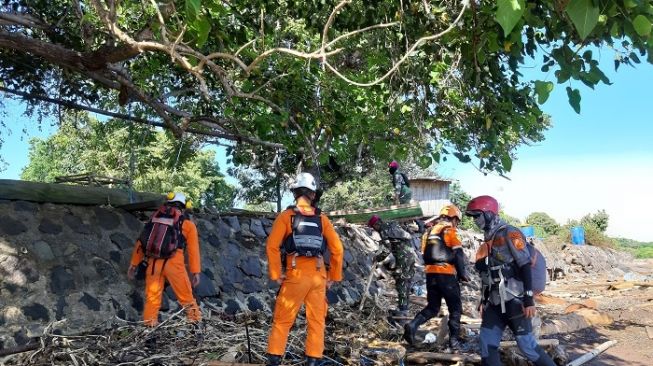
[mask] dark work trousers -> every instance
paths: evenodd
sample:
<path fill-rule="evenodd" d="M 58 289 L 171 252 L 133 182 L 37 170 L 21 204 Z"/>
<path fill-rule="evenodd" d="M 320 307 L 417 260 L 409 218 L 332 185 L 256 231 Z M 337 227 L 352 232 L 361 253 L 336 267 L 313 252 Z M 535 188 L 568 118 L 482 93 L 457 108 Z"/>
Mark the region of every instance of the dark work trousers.
<path fill-rule="evenodd" d="M 427 298 L 428 304 L 420 313 L 426 320 L 430 319 L 438 315 L 441 306 L 442 298 L 446 302 L 449 312 L 449 319 L 448 323 L 450 338 L 460 338 L 460 321 L 462 313 L 462 304 L 460 287 L 456 275 L 426 273 L 426 278 Z"/>
<path fill-rule="evenodd" d="M 549 365 L 546 361 L 550 361 L 549 357 L 537 344 L 535 337 L 533 336 L 531 320 L 523 315 L 523 309 L 522 302 L 518 299 L 513 299 L 505 303 L 507 312 L 502 314 L 500 305 L 494 305 L 486 303 L 483 308 L 482 321 L 480 335 L 480 342 L 482 365 L 487 366 L 500 366 L 501 364 L 498 350 L 503 333 L 506 326 L 510 328 L 514 335 L 519 348 L 526 357 L 537 365 Z"/>

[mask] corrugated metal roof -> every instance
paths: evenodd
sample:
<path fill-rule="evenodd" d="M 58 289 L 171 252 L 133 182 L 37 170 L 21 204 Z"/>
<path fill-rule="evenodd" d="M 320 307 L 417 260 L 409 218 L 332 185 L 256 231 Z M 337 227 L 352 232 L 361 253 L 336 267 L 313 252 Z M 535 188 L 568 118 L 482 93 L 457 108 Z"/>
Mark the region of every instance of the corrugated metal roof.
<path fill-rule="evenodd" d="M 414 178 L 409 178 L 409 181 L 412 182 L 416 181 L 425 182 L 437 182 L 450 183 L 453 181 L 444 179 L 437 177 L 416 177 Z"/>

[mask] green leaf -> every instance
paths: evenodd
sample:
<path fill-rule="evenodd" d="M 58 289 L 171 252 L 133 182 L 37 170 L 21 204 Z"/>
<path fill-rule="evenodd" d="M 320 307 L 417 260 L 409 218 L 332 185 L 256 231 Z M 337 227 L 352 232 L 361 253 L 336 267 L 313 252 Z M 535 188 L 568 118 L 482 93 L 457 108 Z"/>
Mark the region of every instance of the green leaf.
<path fill-rule="evenodd" d="M 548 99 L 552 90 L 553 90 L 554 85 L 552 82 L 538 81 L 540 80 L 536 81 L 535 82 L 535 91 L 538 97 L 538 103 L 540 104 L 544 104 Z"/>
<path fill-rule="evenodd" d="M 453 154 L 459 161 L 463 163 L 467 163 L 471 161 L 471 159 L 468 154 L 463 154 L 459 152 L 454 152 Z M 447 160 L 445 159 L 444 159 L 445 161 Z"/>
<path fill-rule="evenodd" d="M 643 15 L 639 14 L 633 21 L 633 26 L 635 30 L 639 35 L 643 37 L 647 36 L 651 33 L 652 25 L 648 18 Z"/>
<path fill-rule="evenodd" d="M 595 6 L 592 0 L 571 0 L 566 8 L 566 12 L 574 25 L 581 38 L 584 39 L 588 36 L 595 27 L 598 22 L 600 13 L 599 8 Z"/>
<path fill-rule="evenodd" d="M 208 38 L 211 28 L 211 24 L 209 20 L 208 20 L 206 16 L 202 16 L 194 23 L 194 27 L 197 33 L 197 39 L 196 43 L 198 47 L 202 47 L 206 42 Z"/>
<path fill-rule="evenodd" d="M 525 8 L 525 0 L 498 0 L 498 5 L 496 13 L 496 21 L 500 24 L 504 31 L 504 35 L 506 36 L 511 33 L 513 29 L 516 25 L 522 16 L 524 12 Z"/>
<path fill-rule="evenodd" d="M 188 21 L 192 21 L 196 19 L 199 15 L 201 10 L 201 0 L 185 0 L 185 8 L 186 16 Z"/>
<path fill-rule="evenodd" d="M 403 104 L 400 110 L 402 114 L 413 111 L 412 110 L 412 107 L 406 104 Z"/>
<path fill-rule="evenodd" d="M 430 156 L 426 155 L 419 157 L 417 164 L 420 168 L 425 169 L 427 169 L 432 163 L 432 159 Z"/>
<path fill-rule="evenodd" d="M 580 93 L 578 89 L 572 89 L 571 87 L 567 87 L 566 89 L 569 101 L 569 103 L 572 107 L 576 113 L 580 114 L 580 104 L 581 98 Z"/>
<path fill-rule="evenodd" d="M 508 172 L 511 170 L 512 166 L 512 158 L 507 154 L 505 154 L 501 156 L 501 162 L 503 167 L 506 172 Z"/>

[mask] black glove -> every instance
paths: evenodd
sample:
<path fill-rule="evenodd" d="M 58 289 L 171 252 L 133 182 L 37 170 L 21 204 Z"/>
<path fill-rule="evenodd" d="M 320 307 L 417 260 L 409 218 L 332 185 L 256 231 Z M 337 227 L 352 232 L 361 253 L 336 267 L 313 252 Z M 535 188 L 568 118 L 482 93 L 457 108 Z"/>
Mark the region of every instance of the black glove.
<path fill-rule="evenodd" d="M 535 305 L 534 301 L 533 296 L 524 295 L 523 299 L 523 303 L 524 307 L 528 307 L 535 306 Z"/>

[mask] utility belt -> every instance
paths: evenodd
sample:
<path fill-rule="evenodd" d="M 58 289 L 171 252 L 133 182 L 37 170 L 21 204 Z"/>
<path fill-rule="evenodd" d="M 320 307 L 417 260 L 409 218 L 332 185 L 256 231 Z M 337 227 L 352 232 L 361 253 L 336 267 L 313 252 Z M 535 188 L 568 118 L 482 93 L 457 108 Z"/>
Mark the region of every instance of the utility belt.
<path fill-rule="evenodd" d="M 482 294 L 481 303 L 484 304 L 491 300 L 493 292 L 497 292 L 500 300 L 502 314 L 506 312 L 506 308 L 505 303 L 511 299 L 508 299 L 509 295 L 513 298 L 521 298 L 524 293 L 519 293 L 512 290 L 507 286 L 507 282 L 511 279 L 516 280 L 516 271 L 514 262 L 493 266 L 489 266 L 489 261 L 486 257 L 486 262 L 488 265 L 488 270 L 482 274 Z"/>
<path fill-rule="evenodd" d="M 296 269 L 296 261 L 297 257 L 301 257 L 316 258 L 316 268 L 318 271 L 325 265 L 324 261 L 323 254 L 321 253 L 314 255 L 305 255 L 307 254 L 300 255 L 299 253 L 295 252 L 293 253 L 289 253 L 285 254 L 286 258 L 283 258 L 283 265 L 286 266 L 287 260 L 287 258 L 290 258 L 291 265 L 291 269 Z"/>

